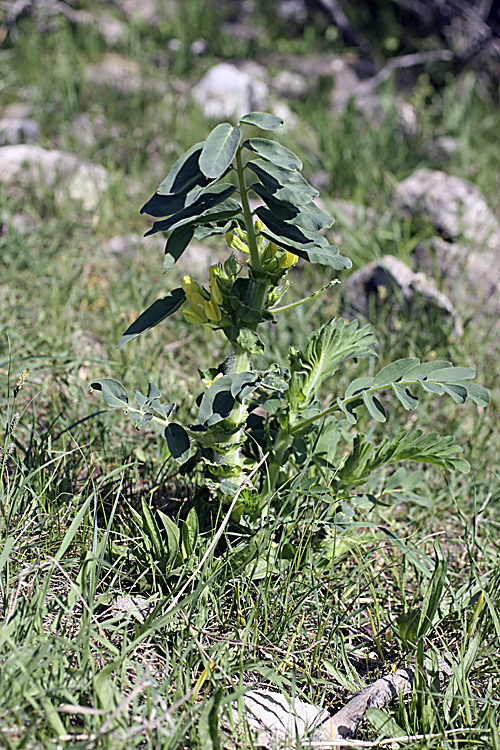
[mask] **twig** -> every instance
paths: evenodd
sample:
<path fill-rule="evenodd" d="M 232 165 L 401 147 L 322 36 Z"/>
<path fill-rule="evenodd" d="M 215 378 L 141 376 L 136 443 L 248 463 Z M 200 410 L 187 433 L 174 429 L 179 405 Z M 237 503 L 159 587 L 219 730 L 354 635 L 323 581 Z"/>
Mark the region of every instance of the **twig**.
<path fill-rule="evenodd" d="M 329 735 L 333 739 L 343 739 L 353 736 L 360 722 L 366 713 L 367 709 L 371 707 L 381 708 L 387 704 L 400 693 L 405 694 L 412 690 L 415 673 L 414 667 L 406 667 L 389 674 L 369 685 L 350 699 L 347 704 L 329 719 L 317 727 Z M 453 672 L 449 664 L 440 656 L 438 662 L 440 678 L 449 677 Z"/>
<path fill-rule="evenodd" d="M 413 67 L 430 62 L 445 61 L 450 61 L 454 59 L 455 55 L 451 50 L 431 50 L 429 51 L 414 53 L 390 59 L 388 63 L 382 67 L 378 73 L 366 81 L 356 86 L 353 92 L 353 97 L 358 97 L 368 95 L 372 93 L 384 82 L 389 79 L 392 74 L 395 70 Z"/>

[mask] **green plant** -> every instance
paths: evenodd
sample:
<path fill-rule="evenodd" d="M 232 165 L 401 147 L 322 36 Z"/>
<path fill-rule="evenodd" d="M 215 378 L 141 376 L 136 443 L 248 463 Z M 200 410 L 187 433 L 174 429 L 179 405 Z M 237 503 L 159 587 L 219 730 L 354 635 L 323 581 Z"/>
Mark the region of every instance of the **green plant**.
<path fill-rule="evenodd" d="M 286 277 L 299 258 L 339 272 L 352 264 L 320 232 L 330 227 L 334 220 L 313 203 L 318 194 L 301 175 L 302 164 L 295 154 L 275 141 L 253 136 L 243 141 L 242 128 L 276 131 L 283 124 L 280 118 L 258 111 L 242 117 L 237 127 L 225 122 L 215 126 L 205 142 L 196 144 L 177 160 L 158 190 L 141 210 L 157 219 L 147 234 L 170 232 L 165 249 L 164 273 L 169 273 L 194 237 L 199 240 L 216 235 L 224 236 L 231 251 L 225 263 L 211 266 L 205 287 L 185 275 L 181 285 L 154 302 L 124 333 L 117 346 L 125 344 L 179 310 L 190 323 L 218 330 L 226 339 L 229 352 L 225 361 L 200 374 L 205 387 L 196 399 L 197 419 L 187 426 L 172 420 L 175 403 L 163 403 L 161 393 L 151 382 L 146 395 L 136 390 L 133 405 L 123 385 L 107 377 L 91 381 L 110 407 L 124 409 L 138 429 L 155 422 L 161 426 L 172 458 L 178 462 L 182 474 L 192 473 L 202 492 L 228 503 L 262 457 L 267 456 L 266 471 L 257 474 L 241 494 L 237 512 L 258 515 L 279 486 L 305 465 L 309 476 L 330 485 L 338 501 L 351 497 L 352 489 L 363 485 L 376 469 L 408 459 L 466 472 L 470 468 L 452 439 L 412 428 L 374 445 L 357 425 L 356 410 L 363 405 L 374 422 L 386 422 L 386 413 L 378 395 L 389 390 L 406 411 L 414 411 L 419 401 L 409 388 L 421 387 L 425 392 L 449 396 L 460 405 L 470 398 L 482 407 L 490 401 L 487 390 L 469 382 L 476 374 L 471 367 L 455 367 L 445 360 L 422 363 L 416 358 L 404 358 L 386 366 L 373 376 L 355 378 L 341 395 L 322 407 L 318 397 L 321 386 L 335 374 L 343 361 L 373 356 L 376 339 L 367 327 L 359 328 L 357 323 L 332 318 L 309 336 L 305 349 L 290 347 L 287 368 L 278 362 L 261 371 L 252 364 L 266 349 L 260 334 L 268 323 L 277 323 L 291 308 L 301 305 L 332 286 L 334 279 L 305 298 L 283 306 L 280 301 L 289 288 Z M 252 210 L 250 196 L 258 197 L 264 204 Z M 352 449 L 345 451 L 347 441 L 352 441 Z"/>

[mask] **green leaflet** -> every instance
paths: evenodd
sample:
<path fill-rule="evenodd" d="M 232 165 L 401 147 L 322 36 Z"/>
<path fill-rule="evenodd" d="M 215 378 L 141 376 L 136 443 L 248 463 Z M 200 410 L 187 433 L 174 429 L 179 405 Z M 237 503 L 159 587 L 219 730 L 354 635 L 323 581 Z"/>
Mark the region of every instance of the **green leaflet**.
<path fill-rule="evenodd" d="M 281 128 L 284 122 L 282 118 L 271 114 L 255 111 L 257 112 L 252 112 L 245 115 L 240 119 L 240 124 L 244 124 L 253 125 L 263 130 L 273 131 Z"/>
<path fill-rule="evenodd" d="M 334 224 L 334 219 L 317 207 L 313 201 L 305 203 L 300 206 L 296 206 L 292 203 L 278 198 L 267 190 L 261 183 L 252 183 L 251 190 L 261 197 L 276 218 L 284 220 L 308 230 L 308 215 L 312 213 L 315 218 L 315 225 L 318 229 L 330 227 Z"/>
<path fill-rule="evenodd" d="M 128 406 L 128 395 L 126 389 L 117 381 L 107 378 L 91 380 L 90 387 L 93 390 L 100 390 L 105 403 L 112 408 L 119 408 L 126 409 Z"/>
<path fill-rule="evenodd" d="M 183 289 L 179 287 L 171 291 L 161 299 L 157 300 L 133 322 L 121 337 L 117 345 L 117 348 L 135 338 L 147 330 L 157 325 L 167 317 L 171 315 L 179 309 L 186 299 Z"/>
<path fill-rule="evenodd" d="M 221 123 L 212 130 L 203 147 L 199 160 L 199 166 L 204 175 L 211 179 L 218 179 L 223 175 L 231 164 L 238 148 L 241 138 L 241 133 L 238 127 L 234 127 L 228 123 Z"/>
<path fill-rule="evenodd" d="M 235 215 L 241 211 L 239 203 L 233 200 L 228 200 L 235 191 L 235 186 L 224 184 L 216 184 L 205 191 L 196 202 L 189 206 L 161 221 L 154 222 L 153 227 L 144 236 L 149 236 L 158 232 L 172 230 L 177 228 L 186 224 L 191 224 L 194 226 L 205 221 L 213 213 L 215 208 L 219 207 L 217 212 L 226 211 Z M 216 220 L 212 218 L 210 220 Z"/>
<path fill-rule="evenodd" d="M 300 205 L 300 203 L 307 203 L 319 195 L 318 191 L 311 186 L 299 172 L 285 169 L 262 159 L 247 161 L 246 167 L 252 170 L 270 193 L 283 200 L 287 200 L 286 193 L 281 192 L 284 188 L 293 191 L 294 201 L 289 201 Z"/>
<path fill-rule="evenodd" d="M 199 165 L 199 160 L 203 147 L 204 143 L 202 142 L 194 145 L 180 157 L 175 162 L 167 176 L 160 185 L 157 191 L 160 195 L 165 195 L 173 193 L 187 192 L 192 187 L 196 184 L 203 184 L 205 179 Z"/>
<path fill-rule="evenodd" d="M 243 142 L 243 147 L 255 153 L 262 158 L 270 162 L 279 167 L 290 170 L 301 170 L 303 166 L 301 160 L 290 150 L 275 141 L 259 138 L 251 138 Z"/>
<path fill-rule="evenodd" d="M 182 226 L 176 229 L 170 234 L 165 247 L 165 257 L 163 267 L 163 272 L 166 274 L 175 264 L 179 259 L 193 238 L 194 230 L 192 226 L 188 225 L 189 226 Z"/>
<path fill-rule="evenodd" d="M 189 457 L 190 443 L 189 437 L 185 429 L 180 425 L 176 423 L 171 423 L 165 427 L 164 434 L 170 453 L 175 460 L 182 463 Z"/>

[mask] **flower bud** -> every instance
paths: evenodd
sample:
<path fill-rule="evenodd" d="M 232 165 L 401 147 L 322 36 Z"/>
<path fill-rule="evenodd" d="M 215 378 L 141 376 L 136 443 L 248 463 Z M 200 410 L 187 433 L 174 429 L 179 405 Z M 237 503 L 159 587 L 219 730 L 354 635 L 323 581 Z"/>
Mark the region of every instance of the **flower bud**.
<path fill-rule="evenodd" d="M 287 269 L 295 265 L 298 261 L 298 256 L 288 251 L 286 251 L 284 256 L 280 259 L 279 264 L 280 269 Z"/>
<path fill-rule="evenodd" d="M 275 242 L 269 242 L 268 243 L 264 250 L 262 254 L 262 258 L 263 262 L 272 259 L 276 254 L 278 248 Z"/>
<path fill-rule="evenodd" d="M 218 284 L 217 271 L 217 266 L 213 265 L 209 267 L 210 290 L 211 298 L 216 305 L 222 305 L 223 299 L 221 291 Z"/>
<path fill-rule="evenodd" d="M 219 306 L 211 300 L 209 301 L 205 301 L 204 306 L 204 312 L 208 320 L 208 321 L 218 323 L 221 319 L 221 314 Z"/>
<path fill-rule="evenodd" d="M 208 322 L 203 312 L 203 317 L 195 311 L 189 308 L 185 308 L 181 310 L 187 321 L 194 324 L 202 324 Z"/>

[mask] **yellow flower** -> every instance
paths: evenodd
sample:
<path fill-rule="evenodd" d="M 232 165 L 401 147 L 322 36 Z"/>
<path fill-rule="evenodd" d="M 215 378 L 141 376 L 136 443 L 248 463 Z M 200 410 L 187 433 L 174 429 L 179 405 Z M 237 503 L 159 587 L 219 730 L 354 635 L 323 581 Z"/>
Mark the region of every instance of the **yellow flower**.
<path fill-rule="evenodd" d="M 249 252 L 248 246 L 243 240 L 244 234 L 239 230 L 239 236 L 232 231 L 226 233 L 225 237 L 227 245 L 233 250 L 234 250 L 248 254 Z"/>
<path fill-rule="evenodd" d="M 281 259 L 279 263 L 279 267 L 283 269 L 287 269 L 295 265 L 298 261 L 298 256 L 288 251 L 286 251 L 285 255 Z"/>
<path fill-rule="evenodd" d="M 222 317 L 219 306 L 216 301 L 210 299 L 208 293 L 203 289 L 187 275 L 182 279 L 182 287 L 186 295 L 186 300 L 188 304 L 182 311 L 188 321 L 195 324 L 212 323 L 218 323 Z M 215 278 L 212 271 L 211 278 L 211 288 L 216 297 L 222 302 L 222 297 Z"/>
<path fill-rule="evenodd" d="M 214 379 L 212 380 L 205 380 L 203 381 L 206 387 L 207 388 L 208 388 L 220 378 L 223 376 L 223 373 L 218 373 Z"/>

